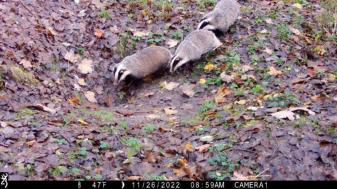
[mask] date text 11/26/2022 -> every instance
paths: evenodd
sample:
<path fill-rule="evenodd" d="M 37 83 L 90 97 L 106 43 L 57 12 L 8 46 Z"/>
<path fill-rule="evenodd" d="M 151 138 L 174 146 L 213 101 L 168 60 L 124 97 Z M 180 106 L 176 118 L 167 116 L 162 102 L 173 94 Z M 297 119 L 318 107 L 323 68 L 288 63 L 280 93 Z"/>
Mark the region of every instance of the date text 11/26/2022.
<path fill-rule="evenodd" d="M 137 181 L 133 181 L 131 185 L 132 189 L 158 189 L 160 188 L 165 189 L 167 188 L 172 189 L 189 188 L 193 189 L 206 188 L 215 189 L 234 188 L 267 188 L 267 182 L 251 181 L 239 181 L 235 182 L 217 181 L 191 181 L 187 182 L 173 181 L 140 181 L 142 182 Z"/>

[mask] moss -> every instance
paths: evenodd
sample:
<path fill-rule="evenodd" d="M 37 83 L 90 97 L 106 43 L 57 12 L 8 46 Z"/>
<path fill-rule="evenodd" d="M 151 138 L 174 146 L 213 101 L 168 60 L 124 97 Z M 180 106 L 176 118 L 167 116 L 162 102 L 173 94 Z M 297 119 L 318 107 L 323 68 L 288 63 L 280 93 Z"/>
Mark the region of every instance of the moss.
<path fill-rule="evenodd" d="M 16 81 L 21 83 L 37 85 L 38 84 L 38 80 L 30 73 L 22 69 L 21 67 L 17 66 L 10 66 L 10 70 L 13 77 Z"/>

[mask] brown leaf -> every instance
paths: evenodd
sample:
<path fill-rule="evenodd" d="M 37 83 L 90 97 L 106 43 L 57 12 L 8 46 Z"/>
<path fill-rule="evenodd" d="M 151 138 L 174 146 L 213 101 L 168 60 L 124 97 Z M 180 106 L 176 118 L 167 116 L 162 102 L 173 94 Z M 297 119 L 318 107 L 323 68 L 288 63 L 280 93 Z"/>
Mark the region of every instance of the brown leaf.
<path fill-rule="evenodd" d="M 78 123 L 79 123 L 84 126 L 88 126 L 89 124 L 89 123 L 81 119 L 78 119 Z"/>
<path fill-rule="evenodd" d="M 210 144 L 206 144 L 199 146 L 195 148 L 197 152 L 198 151 L 202 153 L 207 152 L 210 146 Z"/>
<path fill-rule="evenodd" d="M 66 53 L 64 57 L 65 59 L 72 63 L 76 63 L 80 57 L 79 55 L 75 55 L 73 51 L 70 51 Z"/>
<path fill-rule="evenodd" d="M 179 86 L 179 83 L 175 82 L 171 82 L 167 83 L 165 80 L 161 85 L 163 85 L 164 88 L 170 91 L 171 91 L 175 88 Z"/>
<path fill-rule="evenodd" d="M 129 116 L 134 114 L 135 113 L 125 109 L 116 109 L 116 113 L 120 114 L 124 116 Z"/>
<path fill-rule="evenodd" d="M 84 79 L 83 78 L 79 78 L 78 80 L 78 84 L 82 86 L 86 86 L 87 85 Z"/>
<path fill-rule="evenodd" d="M 154 163 L 156 162 L 156 158 L 154 157 L 152 152 L 150 151 L 145 151 L 145 157 L 144 161 Z"/>
<path fill-rule="evenodd" d="M 296 118 L 294 117 L 295 115 L 293 112 L 286 110 L 282 111 L 281 111 L 273 113 L 270 115 L 279 119 L 289 118 L 287 119 L 292 120 L 293 120 Z"/>
<path fill-rule="evenodd" d="M 229 94 L 230 94 L 230 89 L 227 88 L 223 86 L 222 86 L 218 89 L 217 93 L 214 98 L 215 103 L 218 104 L 224 103 L 226 101 L 225 97 Z"/>
<path fill-rule="evenodd" d="M 179 112 L 176 110 L 175 111 L 175 107 L 167 107 L 163 109 L 165 110 L 164 111 L 167 116 L 171 116 Z"/>
<path fill-rule="evenodd" d="M 236 171 L 234 171 L 233 176 L 235 176 L 230 179 L 232 180 L 251 180 L 249 178 L 241 174 Z"/>
<path fill-rule="evenodd" d="M 32 108 L 42 111 L 48 112 L 52 114 L 56 113 L 56 110 L 52 108 L 50 108 L 41 104 L 35 104 L 33 105 L 29 105 L 25 106 L 28 108 Z"/>
<path fill-rule="evenodd" d="M 28 69 L 31 68 L 32 68 L 32 63 L 29 61 L 25 59 L 22 59 L 19 64 L 22 64 L 24 68 Z"/>
<path fill-rule="evenodd" d="M 79 104 L 80 100 L 76 95 L 75 97 L 71 98 L 68 99 L 68 102 L 73 105 L 78 104 Z"/>
<path fill-rule="evenodd" d="M 185 146 L 188 151 L 193 152 L 194 152 L 194 149 L 192 145 L 188 142 L 187 142 Z"/>
<path fill-rule="evenodd" d="M 126 179 L 132 181 L 140 180 L 143 178 L 140 176 L 130 176 Z"/>
<path fill-rule="evenodd" d="M 152 119 L 158 119 L 161 117 L 159 115 L 155 114 L 150 114 L 146 116 L 147 118 Z"/>
<path fill-rule="evenodd" d="M 29 146 L 32 146 L 36 141 L 37 140 L 32 140 L 25 143 Z"/>
<path fill-rule="evenodd" d="M 89 102 L 93 103 L 97 103 L 97 101 L 95 97 L 95 93 L 90 91 L 88 91 L 84 93 L 84 95 L 87 99 Z"/>
<path fill-rule="evenodd" d="M 172 48 L 176 47 L 179 42 L 178 40 L 170 39 L 168 40 L 167 40 L 166 44 L 170 47 L 168 48 Z"/>
<path fill-rule="evenodd" d="M 103 34 L 103 31 L 99 29 L 96 29 L 95 31 L 95 35 L 97 38 L 101 38 Z"/>
<path fill-rule="evenodd" d="M 269 73 L 268 71 L 269 75 L 273 75 L 276 76 L 278 75 L 282 75 L 282 71 L 280 71 L 274 68 L 275 67 L 270 67 L 269 69 Z"/>
<path fill-rule="evenodd" d="M 83 59 L 81 63 L 78 66 L 78 70 L 79 68 L 80 73 L 85 74 L 91 73 L 93 70 L 92 66 L 93 62 L 92 60 L 88 59 L 84 58 L 86 59 Z"/>
<path fill-rule="evenodd" d="M 185 84 L 181 86 L 180 89 L 182 90 L 183 94 L 187 96 L 188 97 L 193 97 L 195 93 L 195 91 L 193 90 L 195 86 L 195 84 Z"/>

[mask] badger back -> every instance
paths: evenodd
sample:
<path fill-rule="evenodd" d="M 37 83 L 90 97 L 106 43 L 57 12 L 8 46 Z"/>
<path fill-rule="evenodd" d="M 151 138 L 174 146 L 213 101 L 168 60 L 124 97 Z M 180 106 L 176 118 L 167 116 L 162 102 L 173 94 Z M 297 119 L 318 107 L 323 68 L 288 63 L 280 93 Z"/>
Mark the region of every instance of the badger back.
<path fill-rule="evenodd" d="M 171 54 L 169 50 L 163 47 L 155 46 L 151 47 L 148 47 L 139 51 L 136 53 L 128 57 L 128 58 L 125 62 L 126 67 L 131 71 L 132 76 L 136 77 L 137 78 L 143 78 L 146 76 L 155 72 L 165 65 L 170 61 L 172 55 Z"/>
<path fill-rule="evenodd" d="M 181 43 L 178 47 L 175 54 L 181 57 L 188 57 L 189 60 L 194 60 L 198 59 L 204 54 L 217 47 L 220 43 L 220 42 L 216 37 L 213 32 L 206 30 L 196 30 L 187 35 L 187 37 Z"/>
<path fill-rule="evenodd" d="M 222 31 L 227 31 L 230 26 L 234 24 L 240 13 L 240 4 L 238 3 L 234 0 L 221 0 L 216 6 L 214 10 L 212 12 L 215 14 L 220 14 L 214 18 L 217 20 L 215 22 L 219 24 L 219 29 Z"/>

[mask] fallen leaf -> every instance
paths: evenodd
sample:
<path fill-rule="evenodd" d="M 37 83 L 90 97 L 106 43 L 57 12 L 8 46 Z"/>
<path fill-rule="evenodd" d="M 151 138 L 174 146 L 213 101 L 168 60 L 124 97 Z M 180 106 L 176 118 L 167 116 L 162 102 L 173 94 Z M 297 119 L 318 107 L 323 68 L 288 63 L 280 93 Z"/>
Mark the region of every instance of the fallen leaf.
<path fill-rule="evenodd" d="M 29 61 L 25 59 L 22 59 L 19 64 L 22 64 L 24 68 L 28 69 L 31 68 L 32 68 L 32 63 Z"/>
<path fill-rule="evenodd" d="M 176 111 L 174 107 L 166 107 L 165 109 L 164 107 L 164 111 L 167 116 L 170 116 L 178 113 L 177 109 Z"/>
<path fill-rule="evenodd" d="M 134 101 L 136 97 L 135 96 L 131 96 L 133 97 L 127 98 L 128 103 L 130 103 Z"/>
<path fill-rule="evenodd" d="M 178 40 L 170 39 L 168 40 L 167 40 L 166 44 L 170 47 L 168 48 L 172 48 L 176 47 L 179 42 Z"/>
<path fill-rule="evenodd" d="M 88 126 L 90 124 L 85 121 L 81 119 L 78 119 L 78 123 L 79 123 L 84 126 Z"/>
<path fill-rule="evenodd" d="M 85 74 L 91 73 L 93 70 L 92 66 L 93 62 L 92 60 L 88 59 L 84 58 L 86 59 L 83 59 L 81 63 L 78 66 L 78 70 L 79 68 L 80 73 Z"/>
<path fill-rule="evenodd" d="M 143 178 L 140 176 L 130 176 L 126 178 L 128 179 L 126 180 L 133 181 L 140 180 Z"/>
<path fill-rule="evenodd" d="M 282 75 L 282 71 L 280 71 L 274 68 L 275 67 L 270 67 L 269 69 L 269 73 L 268 71 L 269 75 L 273 75 L 276 76 L 278 75 Z"/>
<path fill-rule="evenodd" d="M 215 65 L 214 64 L 208 63 L 209 64 L 205 65 L 204 70 L 206 71 L 210 71 L 214 69 L 215 67 Z"/>
<path fill-rule="evenodd" d="M 264 29 L 260 31 L 261 34 L 265 34 L 269 32 L 265 29 Z"/>
<path fill-rule="evenodd" d="M 90 91 L 88 91 L 84 93 L 84 95 L 87 99 L 89 102 L 93 103 L 97 103 L 97 101 L 95 97 L 95 93 Z"/>
<path fill-rule="evenodd" d="M 301 32 L 297 29 L 290 26 L 288 27 L 290 30 L 290 31 L 299 36 L 301 36 Z"/>
<path fill-rule="evenodd" d="M 267 47 L 265 47 L 267 48 L 263 51 L 270 55 L 272 55 L 273 51 Z"/>
<path fill-rule="evenodd" d="M 273 24 L 273 22 L 271 18 L 268 18 L 265 20 L 267 24 Z"/>
<path fill-rule="evenodd" d="M 152 151 L 145 151 L 144 154 L 145 154 L 145 158 L 144 161 L 154 163 L 156 162 L 156 159 L 153 155 Z"/>
<path fill-rule="evenodd" d="M 133 34 L 133 36 L 138 37 L 144 37 L 148 34 L 146 32 L 138 31 L 134 31 Z"/>
<path fill-rule="evenodd" d="M 321 45 L 317 45 L 314 50 L 317 54 L 323 56 L 326 52 L 326 51 Z"/>
<path fill-rule="evenodd" d="M 100 9 L 104 8 L 104 4 L 99 1 L 101 0 L 94 0 L 90 1 L 96 6 L 96 8 Z"/>
<path fill-rule="evenodd" d="M 76 63 L 80 57 L 79 55 L 75 55 L 73 51 L 70 51 L 66 53 L 64 57 L 65 59 L 72 63 Z"/>
<path fill-rule="evenodd" d="M 296 118 L 294 117 L 295 115 L 292 111 L 286 110 L 285 110 L 283 111 L 276 112 L 271 114 L 271 116 L 275 117 L 279 119 L 283 119 L 287 118 L 292 121 L 293 120 Z"/>
<path fill-rule="evenodd" d="M 146 116 L 147 118 L 152 119 L 158 119 L 161 117 L 159 115 L 155 114 L 150 114 Z"/>
<path fill-rule="evenodd" d="M 306 107 L 292 107 L 294 108 L 289 108 L 289 110 L 293 112 L 294 111 L 301 110 L 306 112 L 310 114 L 311 115 L 315 115 L 315 112 L 314 112 L 310 110 Z"/>
<path fill-rule="evenodd" d="M 202 153 L 207 152 L 210 146 L 210 144 L 205 144 L 200 146 L 199 146 L 195 148 L 195 150 L 201 152 Z"/>
<path fill-rule="evenodd" d="M 251 66 L 249 65 L 248 65 L 244 65 L 240 67 L 241 71 L 244 73 L 250 71 L 255 69 Z"/>
<path fill-rule="evenodd" d="M 228 96 L 226 95 L 230 94 L 230 89 L 227 88 L 223 86 L 221 86 L 218 90 L 214 98 L 215 103 L 218 104 L 224 103 L 226 101 L 225 96 Z"/>
<path fill-rule="evenodd" d="M 199 81 L 200 84 L 205 84 L 206 82 L 207 81 L 203 78 L 202 77 Z"/>
<path fill-rule="evenodd" d="M 182 90 L 183 94 L 187 96 L 188 97 L 193 97 L 195 93 L 195 91 L 193 90 L 195 86 L 195 84 L 185 84 L 181 86 L 180 89 Z"/>
<path fill-rule="evenodd" d="M 41 104 L 35 104 L 33 105 L 29 105 L 25 106 L 28 108 L 32 108 L 42 111 L 48 112 L 52 114 L 56 113 L 56 110 L 52 108 L 50 108 Z"/>
<path fill-rule="evenodd" d="M 177 167 L 181 168 L 186 166 L 187 162 L 188 161 L 184 158 L 181 159 L 181 158 L 177 160 L 176 165 Z"/>
<path fill-rule="evenodd" d="M 78 104 L 79 104 L 80 100 L 76 95 L 75 97 L 71 98 L 68 99 L 68 102 L 73 105 Z"/>
<path fill-rule="evenodd" d="M 246 100 L 238 100 L 240 101 L 235 101 L 234 104 L 237 104 L 242 105 L 246 104 Z"/>
<path fill-rule="evenodd" d="M 212 142 L 214 138 L 213 136 L 207 135 L 209 136 L 204 136 L 200 137 L 200 139 L 199 140 L 203 142 Z"/>
<path fill-rule="evenodd" d="M 37 140 L 32 140 L 25 143 L 29 146 L 32 146 L 36 141 Z"/>
<path fill-rule="evenodd" d="M 179 83 L 173 82 L 169 82 L 168 84 L 165 80 L 162 84 L 164 88 L 170 91 L 179 86 Z"/>
<path fill-rule="evenodd" d="M 251 180 L 245 176 L 241 174 L 236 171 L 234 171 L 233 176 L 235 176 L 230 179 L 233 180 Z"/>
<path fill-rule="evenodd" d="M 298 3 L 294 3 L 292 6 L 300 10 L 302 10 L 303 6 L 302 5 Z"/>
<path fill-rule="evenodd" d="M 223 81 L 227 83 L 229 83 L 233 81 L 234 77 L 233 75 L 228 75 L 224 72 L 223 71 L 220 75 L 220 77 L 222 80 Z"/>
<path fill-rule="evenodd" d="M 101 38 L 103 34 L 103 31 L 99 29 L 96 29 L 95 31 L 95 35 L 97 38 Z"/>
<path fill-rule="evenodd" d="M 86 86 L 87 85 L 84 79 L 83 78 L 79 78 L 78 80 L 78 84 L 82 86 Z"/>
<path fill-rule="evenodd" d="M 148 92 L 142 95 L 145 97 L 149 97 L 154 96 L 155 93 L 153 92 Z"/>
<path fill-rule="evenodd" d="M 194 149 L 190 143 L 188 141 L 185 146 L 188 151 L 193 152 L 194 150 Z"/>

